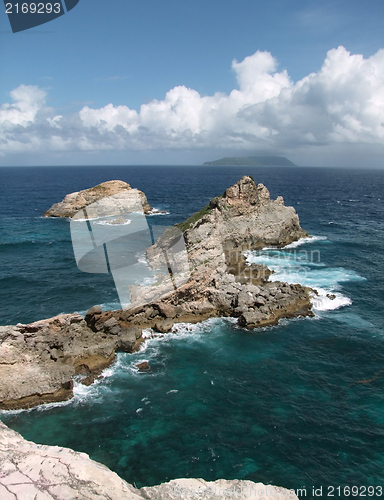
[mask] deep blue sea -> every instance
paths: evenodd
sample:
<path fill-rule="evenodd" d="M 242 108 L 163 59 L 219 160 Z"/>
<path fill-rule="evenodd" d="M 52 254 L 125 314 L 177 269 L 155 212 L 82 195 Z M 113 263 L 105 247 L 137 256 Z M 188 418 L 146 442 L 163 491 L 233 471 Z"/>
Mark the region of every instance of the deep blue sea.
<path fill-rule="evenodd" d="M 76 385 L 74 399 L 68 402 L 24 411 L 0 413 L 1 420 L 27 438 L 39 443 L 72 447 L 103 463 L 136 486 L 153 485 L 179 477 L 201 477 L 207 480 L 238 478 L 278 485 L 300 491 L 301 498 L 381 498 L 380 487 L 384 487 L 384 171 L 313 168 L 190 167 L 75 167 L 31 168 L 0 168 L 0 324 L 25 323 L 62 313 L 83 312 L 97 303 L 106 308 L 119 308 L 118 297 L 110 275 L 86 274 L 77 269 L 72 249 L 68 219 L 43 219 L 43 212 L 70 192 L 81 190 L 107 180 L 120 179 L 145 192 L 151 206 L 169 212 L 165 215 L 147 217 L 151 225 L 172 225 L 185 219 L 246 174 L 267 185 L 273 198 L 282 195 L 287 205 L 295 206 L 303 228 L 313 237 L 279 251 L 268 249 L 249 255 L 249 261 L 264 262 L 274 270 L 278 279 L 307 284 L 319 291 L 314 301 L 316 318 L 283 321 L 277 326 L 255 331 L 239 329 L 231 319 L 213 319 L 198 325 L 180 325 L 174 333 L 148 340 L 144 348 L 136 354 L 119 354 L 116 363 L 104 372 L 105 377 L 90 387 Z M 148 359 L 151 371 L 139 374 L 134 365 Z M 320 496 L 313 495 L 313 488 L 324 488 Z M 333 301 L 325 294 L 334 293 Z"/>

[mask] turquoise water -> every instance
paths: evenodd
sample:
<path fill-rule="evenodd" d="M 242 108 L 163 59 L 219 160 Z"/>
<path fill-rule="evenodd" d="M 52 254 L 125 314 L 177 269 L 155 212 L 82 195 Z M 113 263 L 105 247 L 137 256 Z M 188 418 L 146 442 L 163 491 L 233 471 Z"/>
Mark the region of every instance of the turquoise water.
<path fill-rule="evenodd" d="M 172 224 L 187 217 L 246 173 L 267 185 L 274 197 L 282 193 L 286 203 L 295 206 L 302 225 L 314 238 L 278 251 L 269 249 L 249 255 L 249 260 L 267 263 L 279 278 L 310 285 L 319 291 L 314 299 L 316 318 L 284 321 L 275 327 L 254 331 L 241 330 L 231 319 L 214 319 L 198 325 L 180 325 L 174 333 L 150 339 L 138 354 L 119 354 L 116 364 L 104 372 L 105 377 L 90 387 L 76 385 L 73 401 L 20 412 L 2 412 L 1 419 L 25 437 L 40 443 L 67 446 L 88 453 L 137 486 L 151 485 L 178 477 L 202 477 L 207 480 L 238 478 L 307 490 L 306 498 L 312 498 L 312 487 L 323 487 L 323 498 L 327 498 L 327 486 L 376 486 L 384 485 L 384 341 L 383 302 L 384 257 L 382 247 L 384 224 L 384 172 L 315 169 L 153 168 L 121 168 L 107 169 L 0 169 L 2 178 L 1 255 L 1 282 L 2 324 L 31 321 L 63 312 L 83 311 L 96 303 L 118 307 L 117 294 L 109 277 L 78 272 L 71 249 L 68 220 L 43 220 L 39 215 L 49 206 L 69 192 L 117 177 L 143 190 L 154 207 L 169 210 L 169 215 L 150 218 L 151 224 Z M 148 359 L 151 370 L 140 374 L 134 365 Z M 381 498 L 378 488 L 370 498 Z M 335 498 L 349 498 L 343 492 Z"/>

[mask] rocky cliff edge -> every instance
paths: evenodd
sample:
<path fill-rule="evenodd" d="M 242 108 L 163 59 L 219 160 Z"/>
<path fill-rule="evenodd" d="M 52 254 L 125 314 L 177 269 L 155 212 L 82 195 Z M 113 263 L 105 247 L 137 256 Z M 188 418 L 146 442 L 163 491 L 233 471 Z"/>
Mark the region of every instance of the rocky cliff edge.
<path fill-rule="evenodd" d="M 297 496 L 289 490 L 279 487 L 249 481 L 231 480 L 219 480 L 212 482 L 207 482 L 202 479 L 178 479 L 156 486 L 137 489 L 126 482 L 105 466 L 90 459 L 88 455 L 65 448 L 54 446 L 39 445 L 29 441 L 0 422 L 0 496 L 1 500 L 114 500 L 198 500 L 224 500 L 255 500 L 269 498 L 277 500 L 297 500 Z"/>

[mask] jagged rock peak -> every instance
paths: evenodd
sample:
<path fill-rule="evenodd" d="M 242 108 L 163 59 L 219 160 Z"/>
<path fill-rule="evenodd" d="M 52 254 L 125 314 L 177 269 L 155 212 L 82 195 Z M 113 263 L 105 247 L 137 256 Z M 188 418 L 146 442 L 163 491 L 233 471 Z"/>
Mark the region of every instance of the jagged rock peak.
<path fill-rule="evenodd" d="M 256 184 L 251 176 L 243 176 L 240 180 L 230 187 L 220 196 L 211 199 L 208 205 L 182 223 L 178 224 L 178 228 L 183 231 L 188 245 L 190 258 L 194 259 L 199 250 L 202 262 L 207 259 L 207 247 L 216 248 L 219 255 L 219 245 L 224 245 L 226 249 L 230 248 L 240 250 L 254 250 L 269 246 L 281 247 L 308 235 L 300 226 L 298 217 L 293 207 L 284 206 L 284 199 L 280 196 L 275 200 L 271 199 L 268 189 L 262 184 Z"/>
<path fill-rule="evenodd" d="M 272 204 L 277 205 L 284 205 L 284 199 L 280 196 L 275 200 L 271 200 L 269 191 L 262 183 L 256 184 L 252 176 L 243 176 L 240 180 L 231 187 L 227 188 L 223 195 L 212 199 L 208 205 L 209 209 L 213 209 L 217 208 L 226 218 L 235 216 L 248 214 L 259 211 L 261 208 Z"/>
<path fill-rule="evenodd" d="M 131 187 L 130 184 L 120 180 L 110 180 L 102 183 L 94 187 L 66 195 L 62 202 L 54 204 L 51 208 L 44 213 L 44 216 L 49 217 L 72 217 L 80 210 L 104 198 L 126 191 L 136 191 L 139 196 L 143 206 L 144 213 L 149 213 L 152 209 L 148 203 L 147 199 L 144 193 Z"/>
<path fill-rule="evenodd" d="M 248 202 L 252 205 L 261 204 L 267 200 L 270 200 L 270 194 L 267 188 L 262 184 L 256 185 L 254 179 L 250 176 L 243 176 L 239 181 L 225 191 L 223 197 L 225 199 L 229 202 L 235 203 L 236 201 Z"/>

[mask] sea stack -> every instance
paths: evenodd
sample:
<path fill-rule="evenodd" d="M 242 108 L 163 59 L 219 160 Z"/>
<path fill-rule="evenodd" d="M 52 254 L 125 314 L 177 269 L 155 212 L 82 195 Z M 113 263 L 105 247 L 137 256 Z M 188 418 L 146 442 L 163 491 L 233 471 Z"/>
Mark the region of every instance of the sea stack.
<path fill-rule="evenodd" d="M 144 213 L 149 214 L 152 210 L 145 195 L 142 191 L 133 188 L 126 182 L 119 180 L 111 180 L 88 189 L 66 195 L 62 201 L 51 206 L 51 208 L 44 213 L 44 217 L 66 217 L 71 218 L 79 211 L 100 200 L 126 191 L 135 192 L 138 194 L 142 203 Z"/>
<path fill-rule="evenodd" d="M 272 201 L 268 190 L 263 184 L 256 184 L 252 178 L 245 176 L 218 197 L 212 199 L 207 206 L 178 226 L 178 232 L 182 231 L 185 240 L 190 272 L 189 280 L 177 288 L 158 292 L 155 300 L 146 300 L 154 287 L 157 293 L 161 285 L 131 286 L 131 308 L 103 312 L 100 306 L 93 306 L 84 317 L 77 314 L 61 315 L 26 325 L 0 326 L 0 353 L 2 360 L 0 367 L 0 409 L 26 408 L 49 402 L 66 400 L 73 395 L 73 378 L 78 375 L 86 386 L 114 361 L 116 351 L 134 352 L 144 340 L 142 334 L 144 328 L 165 334 L 171 331 L 175 323 L 185 322 L 196 323 L 212 317 L 232 316 L 237 319 L 239 326 L 249 329 L 277 324 L 280 319 L 302 316 L 313 316 L 310 290 L 298 284 L 289 284 L 273 280 L 273 273 L 264 266 L 248 265 L 243 252 L 270 246 L 281 247 L 308 235 L 301 227 L 294 208 L 285 206 L 282 197 Z M 169 238 L 174 238 L 173 228 L 169 229 L 146 252 L 147 264 L 157 269 L 159 254 Z"/>

